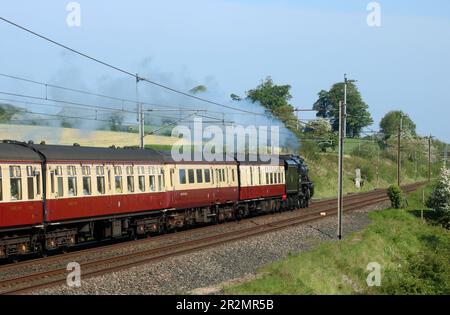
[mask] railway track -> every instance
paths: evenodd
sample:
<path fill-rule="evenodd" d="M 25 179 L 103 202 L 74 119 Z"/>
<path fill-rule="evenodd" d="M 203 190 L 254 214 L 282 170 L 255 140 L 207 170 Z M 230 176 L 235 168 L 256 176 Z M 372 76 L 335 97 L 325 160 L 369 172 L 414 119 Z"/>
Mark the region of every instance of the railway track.
<path fill-rule="evenodd" d="M 199 238 L 184 240 L 179 240 L 171 244 L 143 250 L 132 253 L 122 254 L 107 258 L 94 258 L 81 264 L 82 279 L 85 279 L 168 258 L 181 255 L 258 235 L 272 232 L 323 218 L 337 213 L 336 200 L 330 199 L 312 203 L 310 208 L 296 211 L 295 216 L 281 218 L 277 221 L 258 224 L 240 229 L 214 233 L 214 229 L 210 226 L 186 231 L 177 234 L 184 236 L 200 234 Z M 65 267 L 57 267 L 52 269 L 4 279 L 0 280 L 0 294 L 17 294 L 26 293 L 34 290 L 65 283 L 68 272 Z M 13 268 L 29 268 L 36 264 L 48 264 L 60 261 L 71 262 L 71 258 L 95 252 L 150 242 L 167 237 L 174 237 L 173 234 L 159 236 L 151 239 L 145 239 L 133 242 L 122 243 L 55 256 L 0 267 L 0 272 L 19 270 Z M 344 203 L 346 212 L 377 204 L 388 200 L 385 190 L 378 190 L 365 193 L 346 196 Z M 417 189 L 421 184 L 413 184 L 402 187 L 407 192 L 411 192 Z M 240 223 L 234 222 L 224 225 L 235 226 Z"/>

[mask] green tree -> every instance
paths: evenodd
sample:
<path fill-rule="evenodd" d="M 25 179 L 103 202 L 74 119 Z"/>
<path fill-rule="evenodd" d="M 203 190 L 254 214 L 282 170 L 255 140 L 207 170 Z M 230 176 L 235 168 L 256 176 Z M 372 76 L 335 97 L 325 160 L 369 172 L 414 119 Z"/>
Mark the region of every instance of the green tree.
<path fill-rule="evenodd" d="M 289 102 L 293 97 L 290 93 L 291 85 L 276 85 L 270 77 L 268 77 L 259 84 L 255 89 L 247 91 L 247 98 L 254 102 L 258 102 L 272 114 L 276 118 L 280 120 L 289 130 L 298 135 L 298 121 L 294 113 L 294 109 Z"/>
<path fill-rule="evenodd" d="M 347 87 L 347 121 L 346 128 L 347 134 L 351 137 L 356 137 L 360 135 L 362 129 L 372 124 L 373 120 L 369 111 L 368 110 L 368 105 L 364 102 L 360 93 L 355 84 L 350 83 Z M 313 106 L 313 109 L 318 111 L 316 115 L 319 117 L 328 118 L 331 120 L 332 127 L 334 131 L 338 131 L 339 127 L 339 104 L 344 98 L 344 83 L 335 83 L 329 91 L 320 91 L 318 95 L 318 99 Z"/>
<path fill-rule="evenodd" d="M 291 85 L 275 85 L 271 77 L 267 77 L 258 87 L 247 92 L 247 96 L 254 102 L 259 101 L 261 105 L 269 109 L 274 110 L 278 108 L 290 106 L 289 102 L 292 98 L 290 93 Z"/>
<path fill-rule="evenodd" d="M 400 122 L 401 116 L 403 116 L 402 127 L 402 132 L 410 135 L 411 136 L 416 136 L 416 124 L 411 120 L 409 116 L 401 111 L 390 111 L 383 117 L 380 123 L 380 131 L 384 134 L 386 139 L 393 135 L 397 135 L 399 126 L 400 126 Z"/>
<path fill-rule="evenodd" d="M 9 122 L 13 117 L 15 115 L 19 112 L 20 112 L 20 109 L 14 106 L 6 104 L 0 104 L 0 122 Z"/>
<path fill-rule="evenodd" d="M 331 127 L 330 122 L 325 119 L 321 118 L 317 118 L 319 119 L 312 120 L 307 123 L 304 129 L 305 133 L 307 133 L 311 134 L 315 136 L 323 136 L 331 132 Z"/>

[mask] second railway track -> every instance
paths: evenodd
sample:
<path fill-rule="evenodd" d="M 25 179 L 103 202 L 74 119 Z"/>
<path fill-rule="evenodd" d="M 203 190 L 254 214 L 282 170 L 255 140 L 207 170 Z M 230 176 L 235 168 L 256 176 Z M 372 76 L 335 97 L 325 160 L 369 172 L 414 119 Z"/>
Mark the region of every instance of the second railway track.
<path fill-rule="evenodd" d="M 264 222 L 234 230 L 215 231 L 212 227 L 208 226 L 179 233 L 160 236 L 158 238 L 194 235 L 199 233 L 199 237 L 186 240 L 180 239 L 172 244 L 166 244 L 161 246 L 130 253 L 120 254 L 107 258 L 102 257 L 89 259 L 85 263 L 80 263 L 83 279 L 101 275 L 148 263 L 175 256 L 181 255 L 258 235 L 272 232 L 333 215 L 337 212 L 335 199 L 329 199 L 313 203 L 310 208 L 296 211 L 294 216 L 285 217 L 271 222 Z M 35 264 L 55 264 L 59 262 L 59 266 L 48 270 L 18 276 L 14 276 L 0 280 L 0 294 L 20 294 L 47 287 L 65 283 L 68 272 L 64 266 L 69 262 L 74 261 L 75 257 L 92 253 L 154 241 L 157 238 L 140 240 L 135 242 L 121 243 L 108 246 L 89 249 L 58 256 L 54 256 L 0 267 L 0 273 L 7 271 L 12 273 L 19 268 L 25 269 L 31 267 Z M 377 204 L 388 200 L 385 190 L 376 190 L 371 192 L 346 196 L 345 202 L 345 210 L 350 211 Z M 413 184 L 403 187 L 407 193 L 416 190 L 421 184 Z M 236 226 L 240 223 L 232 222 L 228 226 Z"/>

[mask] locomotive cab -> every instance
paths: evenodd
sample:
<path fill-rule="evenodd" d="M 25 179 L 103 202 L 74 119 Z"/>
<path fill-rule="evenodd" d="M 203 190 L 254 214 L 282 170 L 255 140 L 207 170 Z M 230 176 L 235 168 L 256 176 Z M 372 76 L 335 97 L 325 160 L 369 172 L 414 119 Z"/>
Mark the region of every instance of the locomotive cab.
<path fill-rule="evenodd" d="M 309 177 L 309 171 L 307 165 L 301 157 L 292 155 L 285 156 L 281 156 L 281 159 L 285 161 L 286 183 L 286 197 L 287 206 L 292 209 L 295 208 L 305 208 L 309 206 L 309 202 L 312 197 L 314 193 L 314 186 Z"/>

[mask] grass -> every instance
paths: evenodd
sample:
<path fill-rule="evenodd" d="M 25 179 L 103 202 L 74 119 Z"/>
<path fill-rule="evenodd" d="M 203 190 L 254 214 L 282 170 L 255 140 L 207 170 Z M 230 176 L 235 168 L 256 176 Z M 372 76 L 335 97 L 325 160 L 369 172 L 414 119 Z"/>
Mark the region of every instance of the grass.
<path fill-rule="evenodd" d="M 346 193 L 361 192 L 367 191 L 379 188 L 386 188 L 397 181 L 397 164 L 391 159 L 380 157 L 379 161 L 376 157 L 364 157 L 345 155 L 344 162 L 344 188 Z M 336 196 L 337 192 L 338 170 L 338 157 L 336 153 L 318 153 L 314 158 L 310 158 L 306 161 L 309 167 L 311 178 L 315 185 L 316 189 L 315 198 L 324 198 Z M 406 184 L 426 180 L 427 176 L 425 169 L 421 169 L 420 172 L 415 173 L 414 166 L 406 160 L 402 165 L 402 184 Z M 361 170 L 361 174 L 364 180 L 364 184 L 362 188 L 356 188 L 354 182 L 357 167 Z M 377 165 L 378 167 L 378 179 L 377 176 Z"/>
<path fill-rule="evenodd" d="M 450 294 L 450 232 L 440 227 L 423 222 L 418 215 L 423 207 L 421 202 L 422 189 L 408 197 L 409 209 L 399 210 L 391 209 L 370 213 L 371 223 L 365 230 L 352 234 L 340 242 L 332 241 L 323 243 L 311 251 L 289 256 L 285 259 L 261 268 L 261 277 L 246 283 L 224 289 L 229 294 Z M 367 287 L 366 279 L 370 272 L 365 269 L 370 262 L 378 262 L 381 266 L 381 287 Z M 432 214 L 431 210 L 425 208 L 425 214 Z M 431 190 L 427 186 L 426 193 Z"/>

